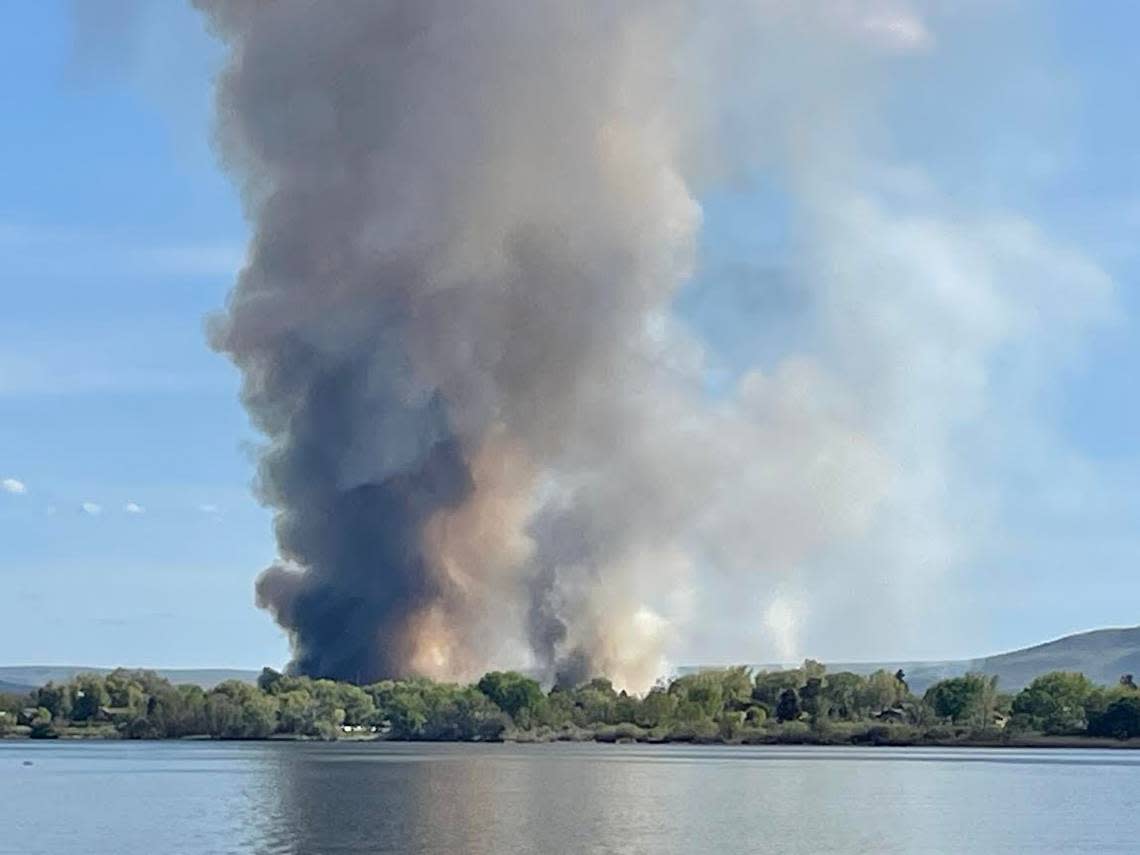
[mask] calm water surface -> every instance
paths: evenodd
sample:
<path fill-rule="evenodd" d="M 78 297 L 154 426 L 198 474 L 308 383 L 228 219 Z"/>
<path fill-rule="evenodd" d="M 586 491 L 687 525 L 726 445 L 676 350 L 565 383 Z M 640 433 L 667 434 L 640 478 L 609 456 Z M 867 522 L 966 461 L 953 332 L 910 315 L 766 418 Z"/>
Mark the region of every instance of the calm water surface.
<path fill-rule="evenodd" d="M 434 853 L 727 853 L 766 851 L 814 853 L 1140 852 L 1140 752 L 819 748 L 550 745 L 545 746 L 163 742 L 40 743 L 0 741 L 0 852 L 25 853 L 326 853 L 353 852 Z"/>

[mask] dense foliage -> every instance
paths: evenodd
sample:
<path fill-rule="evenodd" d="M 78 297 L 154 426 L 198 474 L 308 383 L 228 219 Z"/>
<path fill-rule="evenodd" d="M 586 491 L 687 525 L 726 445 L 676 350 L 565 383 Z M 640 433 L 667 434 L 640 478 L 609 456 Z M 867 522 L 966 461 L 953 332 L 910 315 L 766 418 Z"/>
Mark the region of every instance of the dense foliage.
<path fill-rule="evenodd" d="M 15 732 L 41 738 L 88 735 L 133 738 L 211 737 L 224 739 L 301 738 L 373 738 L 470 741 L 570 739 L 676 741 L 891 743 L 1003 740 L 1035 734 L 1127 738 L 1140 736 L 1140 692 L 1130 674 L 1113 687 L 1097 687 L 1081 674 L 1057 672 L 1043 675 L 1015 696 L 999 694 L 996 678 L 971 673 L 934 684 L 920 698 L 911 693 L 902 672 L 879 671 L 866 676 L 848 672 L 828 673 L 822 664 L 808 660 L 798 669 L 755 673 L 744 666 L 683 675 L 638 697 L 615 689 L 610 681 L 598 677 L 575 688 L 544 691 L 537 681 L 515 672 L 490 672 L 473 685 L 446 684 L 424 679 L 385 681 L 366 686 L 288 675 L 265 668 L 255 685 L 230 680 L 208 690 L 192 685 L 175 686 L 153 672 L 118 670 L 106 675 L 80 674 L 68 683 L 44 685 L 28 697 L 0 695 L 0 735 Z"/>

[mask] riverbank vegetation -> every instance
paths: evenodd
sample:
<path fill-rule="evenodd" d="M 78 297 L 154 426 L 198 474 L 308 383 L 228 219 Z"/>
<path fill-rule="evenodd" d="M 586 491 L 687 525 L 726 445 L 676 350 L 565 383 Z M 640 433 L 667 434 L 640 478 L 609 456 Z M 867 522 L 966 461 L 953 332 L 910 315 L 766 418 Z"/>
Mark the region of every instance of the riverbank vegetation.
<path fill-rule="evenodd" d="M 265 668 L 256 685 L 230 680 L 208 690 L 192 685 L 173 685 L 153 672 L 118 670 L 106 675 L 83 674 L 64 684 L 49 684 L 26 696 L 0 695 L 0 735 L 40 738 L 75 737 L 147 739 L 206 737 L 226 739 L 306 738 L 477 741 L 559 741 L 563 740 L 817 744 L 965 744 L 982 745 L 1091 744 L 1094 739 L 1127 740 L 1140 737 L 1140 692 L 1130 674 L 1111 687 L 1097 686 L 1080 674 L 1057 672 L 1042 676 L 1016 695 L 1002 694 L 995 678 L 974 674 L 941 681 L 919 696 L 910 691 L 903 672 L 878 671 L 866 677 L 849 672 L 828 673 L 824 666 L 808 659 L 799 669 L 754 673 L 744 667 L 703 671 L 661 683 L 641 697 L 615 690 L 610 681 L 599 677 L 576 687 L 545 690 L 534 680 L 513 672 L 491 672 L 472 685 L 445 684 L 423 679 L 384 681 L 365 686 L 283 674 Z"/>

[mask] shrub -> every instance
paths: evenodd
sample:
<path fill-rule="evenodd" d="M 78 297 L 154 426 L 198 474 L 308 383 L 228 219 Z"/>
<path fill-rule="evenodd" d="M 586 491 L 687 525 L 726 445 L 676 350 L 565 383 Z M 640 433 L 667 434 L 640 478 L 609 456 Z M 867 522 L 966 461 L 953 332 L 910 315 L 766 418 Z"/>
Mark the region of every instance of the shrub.
<path fill-rule="evenodd" d="M 695 721 L 683 722 L 678 723 L 669 730 L 666 741 L 675 742 L 687 742 L 704 743 L 716 741 L 718 734 L 718 726 L 709 719 L 700 719 Z"/>
<path fill-rule="evenodd" d="M 1140 736 L 1140 697 L 1122 697 L 1110 703 L 1104 712 L 1095 717 L 1089 728 L 1089 732 L 1094 735 L 1125 739 Z"/>
<path fill-rule="evenodd" d="M 951 727 L 943 725 L 936 725 L 926 729 L 924 736 L 928 740 L 941 742 L 954 740 L 956 737 L 956 731 Z"/>
<path fill-rule="evenodd" d="M 799 717 L 800 711 L 800 707 L 798 695 L 794 689 L 785 689 L 780 693 L 776 708 L 776 716 L 778 721 L 783 722 L 795 721 Z"/>
<path fill-rule="evenodd" d="M 594 738 L 597 742 L 610 743 L 625 741 L 639 741 L 645 738 L 646 731 L 634 724 L 626 722 L 615 725 L 607 725 L 596 729 Z"/>
<path fill-rule="evenodd" d="M 810 741 L 811 729 L 807 723 L 798 721 L 790 721 L 780 725 L 772 731 L 773 741 L 790 744 L 802 744 Z"/>
<path fill-rule="evenodd" d="M 747 708 L 745 715 L 745 724 L 754 727 L 762 726 L 768 718 L 768 712 L 766 708 L 760 705 L 752 705 Z"/>

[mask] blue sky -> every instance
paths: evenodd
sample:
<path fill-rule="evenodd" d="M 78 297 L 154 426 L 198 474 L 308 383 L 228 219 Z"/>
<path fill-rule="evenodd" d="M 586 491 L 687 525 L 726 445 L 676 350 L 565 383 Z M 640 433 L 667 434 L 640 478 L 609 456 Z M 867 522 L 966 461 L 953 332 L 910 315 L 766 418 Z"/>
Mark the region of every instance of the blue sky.
<path fill-rule="evenodd" d="M 210 150 L 211 75 L 221 56 L 194 13 L 175 3 L 160 5 L 110 31 L 73 19 L 67 2 L 7 3 L 0 55 L 3 134 L 0 141 L 0 461 L 0 631 L 0 662 L 256 667 L 288 658 L 281 631 L 252 602 L 252 578 L 274 557 L 269 514 L 250 496 L 252 432 L 237 399 L 238 373 L 205 345 L 202 319 L 222 305 L 242 255 L 246 229 L 235 192 Z M 919 63 L 891 89 L 880 151 L 899 161 L 920 162 L 955 206 L 1016 211 L 1096 262 L 1116 283 L 1117 315 L 1052 370 L 1033 412 L 1066 464 L 1046 473 L 1007 444 L 993 486 L 1005 508 L 1001 534 L 957 572 L 962 621 L 934 647 L 866 651 L 882 657 L 979 655 L 1087 628 L 1138 623 L 1140 398 L 1133 392 L 1140 362 L 1137 232 L 1140 228 L 1140 60 L 1132 43 L 1140 9 L 1127 2 L 1099 3 L 1091 16 L 1083 4 L 1042 2 L 996 14 L 987 27 L 993 42 L 956 43 L 953 26 L 938 32 L 940 53 L 957 59 Z M 789 247 L 780 192 L 760 180 L 707 195 L 700 273 L 678 304 L 682 315 L 719 344 L 726 378 L 747 361 L 770 362 L 797 345 L 799 292 L 788 273 Z M 843 644 L 832 641 L 805 653 L 843 659 Z M 1022 64 L 1009 73 L 1009 39 L 1016 39 Z"/>
<path fill-rule="evenodd" d="M 235 194 L 215 164 L 209 141 L 210 75 L 217 53 L 193 12 L 169 3 L 170 20 L 116 34 L 83 34 L 109 43 L 108 51 L 79 51 L 67 3 L 9 4 L 3 38 L 4 131 L 0 141 L 0 271 L 4 298 L 0 326 L 0 472 L 26 485 L 24 494 L 0 493 L 0 640 L 6 661 L 191 665 L 221 662 L 250 666 L 283 660 L 287 648 L 277 629 L 252 603 L 251 575 L 273 556 L 268 516 L 249 496 L 251 469 L 243 444 L 253 438 L 237 399 L 237 372 L 204 345 L 203 317 L 221 305 L 241 258 L 245 229 Z M 126 512 L 132 501 L 146 512 Z"/>

